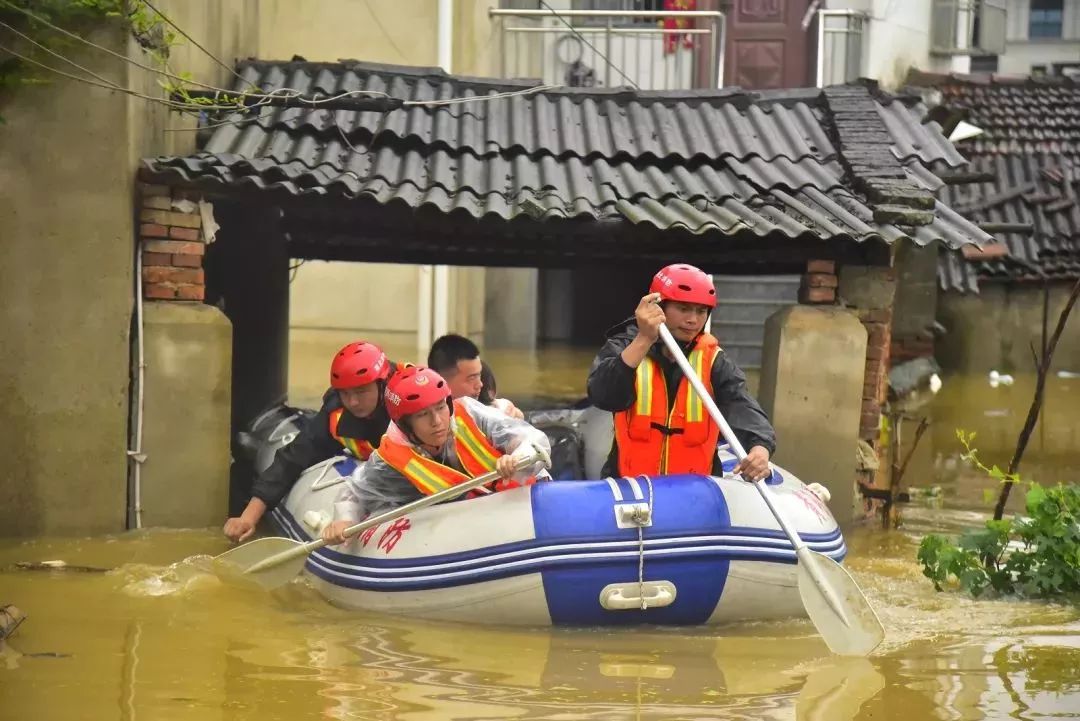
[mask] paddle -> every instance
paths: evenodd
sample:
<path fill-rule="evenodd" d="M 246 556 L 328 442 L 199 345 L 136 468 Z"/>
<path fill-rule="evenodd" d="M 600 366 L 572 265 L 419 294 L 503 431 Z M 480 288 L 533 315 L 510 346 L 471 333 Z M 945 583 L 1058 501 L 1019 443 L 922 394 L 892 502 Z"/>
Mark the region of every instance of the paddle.
<path fill-rule="evenodd" d="M 830 649 L 836 654 L 861 656 L 868 655 L 883 640 L 884 630 L 874 611 L 854 580 L 835 560 L 808 548 L 780 511 L 770 490 L 763 479 L 754 481 L 754 485 L 796 551 L 798 562 L 798 589 L 808 615 Z M 666 325 L 660 324 L 659 331 L 663 342 L 689 382 L 701 398 L 709 413 L 740 462 L 746 458 L 746 452 L 732 431 L 699 377 L 694 372 Z"/>
<path fill-rule="evenodd" d="M 328 544 L 321 538 L 306 543 L 283 537 L 270 537 L 255 540 L 230 550 L 213 559 L 214 569 L 221 575 L 253 581 L 268 591 L 290 582 L 303 569 L 308 554 Z M 363 531 L 422 509 L 457 497 L 500 478 L 498 472 L 492 471 L 348 527 L 344 535 L 352 536 Z M 544 459 L 539 453 L 516 463 L 516 469 L 521 470 Z"/>

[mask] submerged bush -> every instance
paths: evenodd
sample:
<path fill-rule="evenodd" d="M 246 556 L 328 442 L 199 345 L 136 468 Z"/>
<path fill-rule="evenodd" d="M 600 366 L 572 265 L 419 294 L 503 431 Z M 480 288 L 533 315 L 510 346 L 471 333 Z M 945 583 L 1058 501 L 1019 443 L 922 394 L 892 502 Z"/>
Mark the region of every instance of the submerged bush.
<path fill-rule="evenodd" d="M 985 522 L 985 528 L 965 532 L 955 542 L 940 535 L 929 535 L 922 540 L 917 556 L 923 567 L 923 572 L 940 592 L 947 586 L 957 586 L 977 597 L 989 588 L 996 593 L 1032 597 L 1047 597 L 1080 592 L 1080 486 L 1059 484 L 1050 488 L 1027 482 L 1028 489 L 1025 500 L 1027 517 Z M 1013 482 L 1023 482 L 1018 478 L 1008 476 L 995 467 L 989 469 L 982 465 L 969 445 L 975 437 L 959 431 L 958 435 L 967 450 L 966 458 L 995 478 Z"/>

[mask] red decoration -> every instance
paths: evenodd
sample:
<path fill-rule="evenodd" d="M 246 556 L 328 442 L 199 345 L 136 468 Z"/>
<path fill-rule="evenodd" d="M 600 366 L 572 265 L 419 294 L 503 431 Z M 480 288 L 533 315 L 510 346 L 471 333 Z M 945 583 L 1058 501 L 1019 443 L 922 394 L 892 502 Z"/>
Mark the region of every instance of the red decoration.
<path fill-rule="evenodd" d="M 693 49 L 693 36 L 688 34 L 670 33 L 664 35 L 664 54 L 674 53 L 680 45 L 684 48 Z M 696 0 L 664 0 L 664 11 L 691 11 L 696 9 Z M 686 29 L 692 27 L 692 20 L 684 17 L 671 17 L 663 19 L 663 28 L 667 30 Z"/>

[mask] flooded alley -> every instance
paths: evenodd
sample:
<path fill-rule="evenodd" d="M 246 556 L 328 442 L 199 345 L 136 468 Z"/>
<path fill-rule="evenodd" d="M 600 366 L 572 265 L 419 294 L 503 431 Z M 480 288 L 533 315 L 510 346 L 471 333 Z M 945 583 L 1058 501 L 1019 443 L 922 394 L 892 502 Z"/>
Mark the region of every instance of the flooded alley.
<path fill-rule="evenodd" d="M 912 487 L 931 489 L 903 507 L 903 529 L 886 534 L 870 523 L 848 534 L 848 566 L 873 603 L 887 631 L 886 643 L 867 660 L 832 657 L 807 620 L 750 624 L 732 628 L 538 629 L 461 626 L 342 611 L 328 604 L 301 580 L 273 594 L 227 586 L 203 569 L 204 559 L 228 548 L 218 530 L 134 532 L 115 537 L 67 540 L 4 541 L 0 548 L 0 586 L 4 602 L 14 602 L 30 616 L 0 653 L 0 719 L 103 719 L 438 719 L 517 718 L 677 719 L 1043 719 L 1071 717 L 1080 706 L 1080 610 L 1073 604 L 983 600 L 934 591 L 914 560 L 919 537 L 930 530 L 951 532 L 977 524 L 989 507 L 983 496 L 995 486 L 960 462 L 954 428 L 975 431 L 985 462 L 1005 463 L 1030 399 L 1030 379 L 1019 377 L 1011 387 L 991 388 L 984 377 L 946 378 L 941 392 L 925 406 L 934 423 L 908 475 Z M 1043 422 L 1033 438 L 1022 469 L 1045 483 L 1065 476 L 1075 464 L 1078 379 L 1051 378 Z M 574 398 L 592 354 L 585 350 L 521 356 L 491 354 L 509 395 Z M 20 571 L 17 563 L 58 559 L 98 571 Z"/>

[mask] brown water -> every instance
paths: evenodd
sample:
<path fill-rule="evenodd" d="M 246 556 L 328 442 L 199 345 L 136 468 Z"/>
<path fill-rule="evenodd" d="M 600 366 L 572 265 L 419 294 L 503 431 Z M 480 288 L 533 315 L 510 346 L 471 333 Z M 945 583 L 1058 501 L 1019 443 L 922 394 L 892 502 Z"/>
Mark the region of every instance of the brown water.
<path fill-rule="evenodd" d="M 806 620 L 713 630 L 683 629 L 586 630 L 475 628 L 343 612 L 327 604 L 302 582 L 270 594 L 225 585 L 201 569 L 198 557 L 226 550 L 216 531 L 149 531 L 104 538 L 0 542 L 0 603 L 15 603 L 30 616 L 0 652 L 0 719 L 155 719 L 289 719 L 822 719 L 1040 719 L 1080 717 L 1080 609 L 1076 605 L 972 599 L 934 592 L 913 560 L 920 534 L 978 523 L 985 508 L 983 490 L 996 488 L 960 463 L 954 428 L 975 430 L 986 461 L 1006 463 L 1030 398 L 1030 379 L 992 390 L 982 378 L 950 379 L 926 408 L 935 420 L 908 474 L 914 486 L 940 486 L 940 494 L 905 507 L 903 530 L 887 533 L 866 528 L 849 533 L 849 566 L 888 629 L 885 644 L 870 659 L 844 660 L 831 657 Z M 1043 481 L 1076 476 L 1080 381 L 1054 379 L 1049 388 L 1045 430 L 1036 432 L 1023 467 Z M 500 355 L 498 371 L 507 396 L 541 387 L 540 396 L 572 396 L 580 392 L 591 351 L 553 357 Z M 52 560 L 105 568 L 106 572 L 13 570 L 15 562 Z M 528 382 L 530 364 L 544 366 L 540 381 Z"/>

